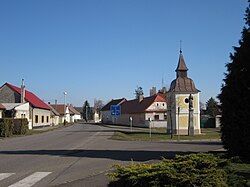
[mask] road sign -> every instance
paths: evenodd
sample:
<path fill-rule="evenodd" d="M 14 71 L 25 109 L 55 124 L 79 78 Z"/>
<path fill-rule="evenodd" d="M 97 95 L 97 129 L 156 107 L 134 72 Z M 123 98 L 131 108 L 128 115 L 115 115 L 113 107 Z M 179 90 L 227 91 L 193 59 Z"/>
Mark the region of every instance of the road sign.
<path fill-rule="evenodd" d="M 121 114 L 121 106 L 119 105 L 111 105 L 110 109 L 111 113 L 111 115 L 116 116 L 122 115 Z"/>

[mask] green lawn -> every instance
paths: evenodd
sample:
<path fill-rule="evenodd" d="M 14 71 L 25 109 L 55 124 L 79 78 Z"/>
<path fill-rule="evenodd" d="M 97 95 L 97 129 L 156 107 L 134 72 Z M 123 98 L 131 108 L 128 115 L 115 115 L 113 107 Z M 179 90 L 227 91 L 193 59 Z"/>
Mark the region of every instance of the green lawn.
<path fill-rule="evenodd" d="M 149 131 L 149 130 L 127 132 L 125 131 L 116 131 L 112 137 L 112 139 L 118 140 L 131 141 L 164 141 L 171 140 L 171 136 L 166 134 L 166 129 L 164 128 L 154 128 L 156 129 L 152 129 L 151 137 L 150 138 Z M 212 129 L 208 128 L 210 129 L 202 129 L 202 134 L 200 135 L 191 136 L 183 135 L 180 136 L 180 140 L 202 140 L 204 139 L 209 140 L 220 139 L 220 134 L 219 129 Z M 174 135 L 172 140 L 178 140 L 178 136 L 176 135 Z"/>

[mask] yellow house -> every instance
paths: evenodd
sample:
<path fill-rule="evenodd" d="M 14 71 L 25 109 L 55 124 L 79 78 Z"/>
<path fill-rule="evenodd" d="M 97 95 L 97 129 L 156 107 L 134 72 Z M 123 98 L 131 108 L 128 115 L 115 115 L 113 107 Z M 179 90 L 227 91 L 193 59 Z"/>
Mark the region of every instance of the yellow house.
<path fill-rule="evenodd" d="M 194 134 L 200 134 L 200 126 L 199 93 L 200 91 L 196 88 L 193 80 L 187 76 L 188 69 L 186 66 L 183 55 L 181 49 L 180 52 L 178 64 L 176 71 L 176 79 L 171 82 L 170 88 L 167 94 L 168 108 L 168 124 L 167 129 L 170 134 L 172 129 L 173 134 L 184 134 L 182 135 L 188 134 L 189 105 L 188 100 L 190 93 L 193 97 L 193 116 Z"/>

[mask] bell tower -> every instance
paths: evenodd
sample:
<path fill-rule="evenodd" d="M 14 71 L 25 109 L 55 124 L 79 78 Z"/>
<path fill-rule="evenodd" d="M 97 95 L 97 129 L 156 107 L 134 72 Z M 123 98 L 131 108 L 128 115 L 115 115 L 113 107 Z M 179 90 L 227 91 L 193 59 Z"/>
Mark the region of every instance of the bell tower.
<path fill-rule="evenodd" d="M 188 77 L 188 69 L 185 62 L 183 54 L 180 48 L 179 58 L 176 70 L 175 69 L 176 75 L 176 79 L 173 80 L 170 86 L 170 88 L 167 94 L 168 108 L 167 112 L 168 114 L 168 120 L 167 129 L 168 133 L 187 135 L 189 134 L 190 124 L 190 110 L 192 110 L 192 124 L 193 134 L 200 134 L 200 126 L 199 93 L 200 91 L 196 88 L 193 80 Z M 190 102 L 190 98 L 193 100 Z"/>

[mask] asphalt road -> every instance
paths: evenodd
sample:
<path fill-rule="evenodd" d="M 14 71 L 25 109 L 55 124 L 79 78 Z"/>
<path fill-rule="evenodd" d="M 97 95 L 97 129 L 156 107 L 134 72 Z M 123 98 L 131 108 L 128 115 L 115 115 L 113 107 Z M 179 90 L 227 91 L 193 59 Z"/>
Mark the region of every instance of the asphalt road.
<path fill-rule="evenodd" d="M 12 185 L 12 187 L 31 186 L 107 186 L 108 180 L 105 175 L 114 163 L 128 163 L 132 160 L 142 162 L 160 159 L 162 157 L 171 157 L 175 154 L 183 154 L 187 152 L 206 152 L 220 149 L 223 146 L 218 142 L 149 142 L 121 141 L 111 140 L 110 137 L 116 129 L 126 130 L 126 127 L 118 127 L 84 124 L 77 124 L 72 126 L 40 134 L 28 136 L 3 139 L 0 140 L 0 187 Z"/>

